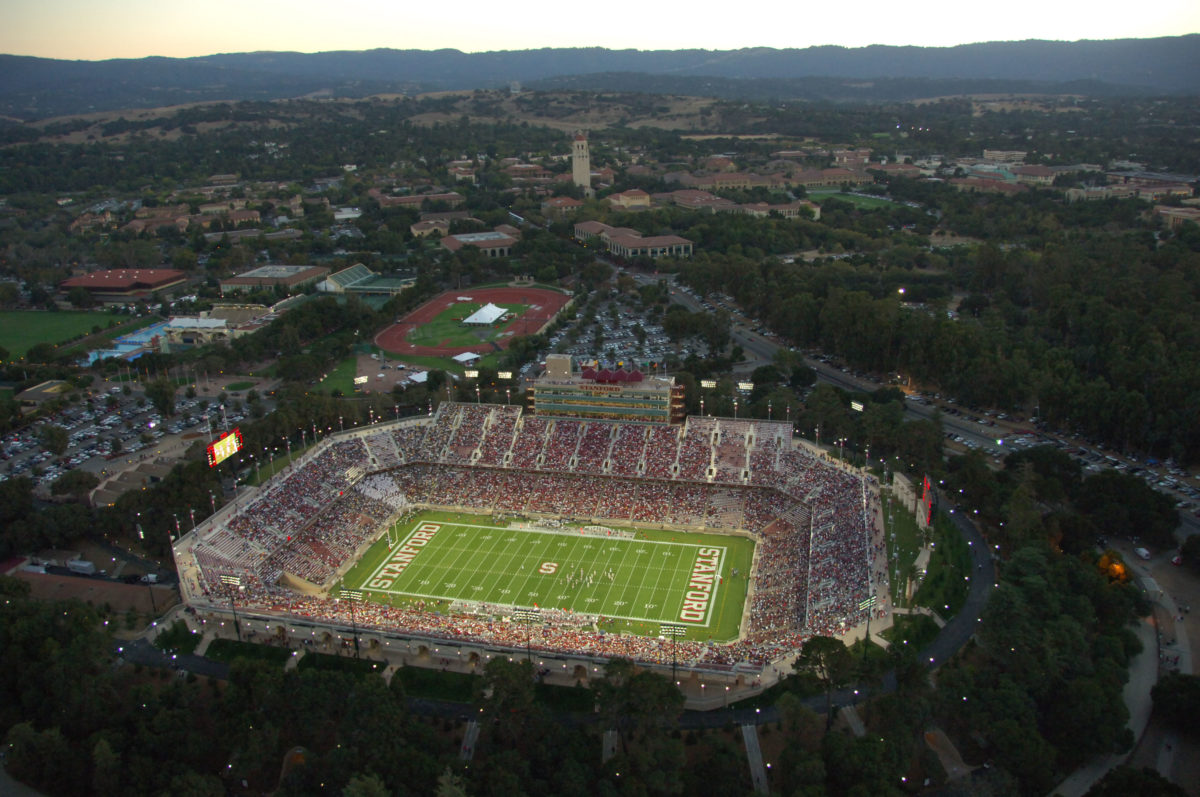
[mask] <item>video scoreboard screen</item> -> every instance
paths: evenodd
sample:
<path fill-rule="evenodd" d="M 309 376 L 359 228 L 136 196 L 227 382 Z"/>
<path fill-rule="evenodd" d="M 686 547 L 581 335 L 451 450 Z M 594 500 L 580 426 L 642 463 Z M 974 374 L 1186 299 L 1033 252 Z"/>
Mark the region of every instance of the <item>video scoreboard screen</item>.
<path fill-rule="evenodd" d="M 235 428 L 210 444 L 207 448 L 207 457 L 210 468 L 216 466 L 243 448 L 243 439 L 239 428 Z"/>

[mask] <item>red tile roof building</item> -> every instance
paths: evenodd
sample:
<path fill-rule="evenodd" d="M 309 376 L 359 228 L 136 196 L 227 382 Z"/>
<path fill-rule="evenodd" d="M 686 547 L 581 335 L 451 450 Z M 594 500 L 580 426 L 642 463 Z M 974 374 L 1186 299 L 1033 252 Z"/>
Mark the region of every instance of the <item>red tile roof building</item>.
<path fill-rule="evenodd" d="M 689 240 L 676 235 L 653 236 L 644 236 L 635 230 L 627 228 L 614 228 L 601 222 L 589 221 L 576 224 L 574 236 L 577 240 L 586 241 L 598 238 L 608 251 L 616 256 L 628 259 L 643 257 L 654 259 L 665 256 L 678 257 L 690 257 L 693 253 L 693 243 Z"/>
<path fill-rule="evenodd" d="M 183 283 L 186 277 L 185 272 L 174 269 L 118 269 L 116 270 L 98 271 L 70 278 L 62 282 L 59 287 L 61 291 L 66 292 L 81 286 L 99 300 L 120 300 L 145 297 L 155 292 L 167 289 Z"/>

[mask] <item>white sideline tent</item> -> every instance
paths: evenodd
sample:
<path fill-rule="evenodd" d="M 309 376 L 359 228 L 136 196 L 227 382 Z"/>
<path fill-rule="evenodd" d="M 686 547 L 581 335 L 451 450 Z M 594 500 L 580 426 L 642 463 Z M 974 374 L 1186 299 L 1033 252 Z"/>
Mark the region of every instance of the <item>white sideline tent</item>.
<path fill-rule="evenodd" d="M 504 315 L 507 311 L 503 308 L 491 303 L 489 303 L 465 319 L 463 323 L 475 325 L 489 325 L 494 323 Z"/>
<path fill-rule="evenodd" d="M 469 365 L 477 361 L 482 357 L 479 354 L 471 352 L 465 352 L 454 356 L 452 359 L 464 365 Z"/>

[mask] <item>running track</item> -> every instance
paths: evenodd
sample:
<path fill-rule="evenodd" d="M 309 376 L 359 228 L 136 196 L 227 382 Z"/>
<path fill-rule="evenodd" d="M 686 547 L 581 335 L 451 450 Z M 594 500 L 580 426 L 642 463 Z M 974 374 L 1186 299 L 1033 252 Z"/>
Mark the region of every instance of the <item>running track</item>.
<path fill-rule="evenodd" d="M 569 296 L 552 290 L 532 287 L 505 287 L 501 288 L 467 289 L 444 292 L 407 314 L 397 323 L 380 332 L 375 339 L 375 344 L 389 353 L 445 357 L 480 349 L 490 345 L 483 343 L 465 346 L 416 346 L 405 340 L 411 331 L 430 322 L 440 313 L 457 302 L 458 296 L 471 297 L 471 301 L 483 304 L 490 302 L 498 304 L 524 304 L 530 306 L 520 317 L 508 323 L 503 332 L 508 333 L 494 342 L 503 349 L 516 334 L 532 334 L 553 318 L 570 300 Z"/>

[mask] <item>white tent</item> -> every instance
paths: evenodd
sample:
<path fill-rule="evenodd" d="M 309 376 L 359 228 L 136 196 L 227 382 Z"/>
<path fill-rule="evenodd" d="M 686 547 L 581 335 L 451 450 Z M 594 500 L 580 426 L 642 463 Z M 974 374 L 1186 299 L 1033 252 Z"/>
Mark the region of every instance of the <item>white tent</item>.
<path fill-rule="evenodd" d="M 464 324 L 481 325 L 489 325 L 494 323 L 504 315 L 507 311 L 503 308 L 491 303 L 489 303 L 464 320 Z"/>
<path fill-rule="evenodd" d="M 452 359 L 462 364 L 467 365 L 475 362 L 480 359 L 480 355 L 472 352 L 464 352 L 453 357 Z"/>

